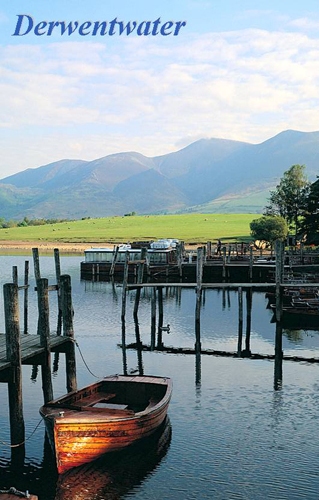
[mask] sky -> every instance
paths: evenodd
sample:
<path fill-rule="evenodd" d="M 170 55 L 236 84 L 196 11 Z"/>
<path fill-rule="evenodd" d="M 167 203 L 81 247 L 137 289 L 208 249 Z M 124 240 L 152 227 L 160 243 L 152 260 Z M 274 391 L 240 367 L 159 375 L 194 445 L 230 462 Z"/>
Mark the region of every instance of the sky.
<path fill-rule="evenodd" d="M 256 143 L 262 142 L 285 130 L 319 131 L 319 0 L 267 0 L 55 0 L 49 3 L 42 0 L 13 0 L 0 2 L 0 179 L 31 167 L 36 168 L 65 158 L 90 160 L 125 151 L 135 151 L 151 157 L 176 151 L 202 138 L 219 138 Z M 104 36 L 99 32 L 92 36 L 93 23 L 107 22 Z M 72 34 L 62 33 L 62 22 L 79 26 Z M 128 23 L 136 22 L 135 30 L 130 34 L 118 32 Z M 177 34 L 173 35 L 177 23 L 182 23 Z M 109 32 L 113 20 L 113 35 Z"/>

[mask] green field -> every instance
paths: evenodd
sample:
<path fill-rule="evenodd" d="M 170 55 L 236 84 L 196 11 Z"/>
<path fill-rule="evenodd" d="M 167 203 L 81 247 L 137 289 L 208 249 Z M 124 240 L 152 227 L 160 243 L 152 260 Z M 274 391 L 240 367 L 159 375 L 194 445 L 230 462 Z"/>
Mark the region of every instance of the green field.
<path fill-rule="evenodd" d="M 32 241 L 48 241 L 79 243 L 116 243 L 132 241 L 151 240 L 162 238 L 177 238 L 188 243 L 201 243 L 215 240 L 219 238 L 223 241 L 248 241 L 250 237 L 250 221 L 259 217 L 255 214 L 184 214 L 182 215 L 135 216 L 89 219 L 37 226 L 6 228 L 0 229 L 0 240 L 5 241 L 13 240 Z"/>

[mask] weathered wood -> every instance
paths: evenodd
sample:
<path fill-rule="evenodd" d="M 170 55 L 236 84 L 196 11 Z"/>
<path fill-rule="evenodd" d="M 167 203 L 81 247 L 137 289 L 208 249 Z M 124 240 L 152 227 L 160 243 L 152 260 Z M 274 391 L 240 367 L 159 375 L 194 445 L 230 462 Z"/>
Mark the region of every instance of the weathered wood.
<path fill-rule="evenodd" d="M 128 265 L 129 259 L 129 253 L 128 250 L 125 254 L 125 258 L 124 271 L 122 287 L 122 303 L 121 318 L 123 322 L 125 320 L 126 306 L 127 285 L 128 277 L 128 271 L 129 263 Z"/>
<path fill-rule="evenodd" d="M 34 267 L 34 271 L 36 282 L 41 278 L 40 267 L 39 255 L 38 248 L 32 248 L 33 257 Z"/>
<path fill-rule="evenodd" d="M 17 285 L 18 285 L 18 270 L 17 266 L 13 266 L 12 269 L 12 275 L 13 283 Z"/>
<path fill-rule="evenodd" d="M 162 333 L 163 321 L 163 314 L 164 316 L 163 309 L 163 290 L 162 286 L 157 288 L 158 292 L 158 309 L 159 313 L 158 318 L 158 332 L 157 343 L 157 347 L 159 347 L 163 345 Z"/>
<path fill-rule="evenodd" d="M 11 445 L 19 445 L 25 442 L 25 431 L 23 414 L 22 391 L 22 380 L 21 359 L 20 336 L 19 315 L 18 292 L 18 285 L 9 283 L 3 286 L 5 316 L 6 344 L 6 352 L 7 360 L 11 366 L 11 378 L 8 387 Z"/>
<path fill-rule="evenodd" d="M 25 261 L 24 276 L 24 334 L 28 334 L 28 301 L 29 281 L 29 261 Z"/>
<path fill-rule="evenodd" d="M 197 279 L 196 296 L 195 319 L 195 348 L 196 352 L 201 352 L 200 327 L 200 311 L 201 307 L 202 289 L 203 264 L 203 248 L 199 247 L 197 250 Z"/>
<path fill-rule="evenodd" d="M 114 274 L 115 266 L 117 257 L 119 250 L 119 246 L 117 245 L 115 249 L 111 266 L 109 274 L 111 276 L 115 275 Z"/>
<path fill-rule="evenodd" d="M 151 345 L 153 349 L 155 348 L 155 344 L 156 324 L 156 288 L 155 285 L 152 289 L 151 298 Z"/>
<path fill-rule="evenodd" d="M 145 247 L 142 247 L 141 252 L 141 259 L 138 263 L 138 268 L 137 283 L 140 283 L 139 284 L 143 282 L 144 269 L 145 265 L 145 261 L 147 250 Z M 136 291 L 134 307 L 133 315 L 136 320 L 137 317 L 139 304 L 141 291 L 141 288 L 137 288 Z"/>
<path fill-rule="evenodd" d="M 63 335 L 68 337 L 74 340 L 73 315 L 71 280 L 69 275 L 60 275 L 61 301 L 62 316 L 63 330 Z M 66 384 L 68 393 L 77 389 L 76 371 L 76 366 L 75 347 L 74 342 L 72 342 L 66 355 L 66 376 L 67 382 Z"/>
<path fill-rule="evenodd" d="M 61 335 L 62 331 L 62 313 L 61 302 L 60 285 L 61 269 L 60 260 L 59 249 L 55 247 L 54 251 L 55 269 L 57 286 L 58 308 L 57 330 L 57 335 Z"/>
<path fill-rule="evenodd" d="M 241 356 L 242 348 L 243 325 L 243 304 L 242 287 L 239 287 L 238 290 L 238 345 L 237 350 L 238 356 Z"/>
<path fill-rule="evenodd" d="M 38 334 L 40 337 L 40 344 L 44 349 L 44 361 L 41 366 L 42 381 L 42 385 L 44 400 L 45 403 L 53 399 L 53 388 L 51 374 L 51 359 L 50 342 L 49 311 L 48 280 L 45 278 L 40 278 L 37 283 L 38 295 L 38 312 L 39 316 L 38 327 Z"/>

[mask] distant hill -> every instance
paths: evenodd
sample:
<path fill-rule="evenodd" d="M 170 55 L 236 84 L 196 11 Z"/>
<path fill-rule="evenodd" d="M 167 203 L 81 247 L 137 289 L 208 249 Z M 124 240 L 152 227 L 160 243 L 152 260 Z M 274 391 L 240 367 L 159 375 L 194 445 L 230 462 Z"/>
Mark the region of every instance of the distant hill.
<path fill-rule="evenodd" d="M 30 218 L 64 218 L 75 219 L 88 216 L 97 217 L 122 214 L 134 211 L 140 214 L 183 212 L 197 212 L 260 213 L 265 205 L 269 196 L 269 190 L 274 188 L 284 172 L 294 164 L 305 164 L 308 178 L 313 181 L 319 173 L 319 132 L 302 132 L 287 130 L 260 144 L 254 144 L 222 139 L 201 139 L 176 152 L 150 158 L 136 152 L 122 152 L 91 161 L 66 159 L 36 168 L 32 168 L 0 180 L 0 208 L 2 217 L 20 219 L 26 216 Z"/>

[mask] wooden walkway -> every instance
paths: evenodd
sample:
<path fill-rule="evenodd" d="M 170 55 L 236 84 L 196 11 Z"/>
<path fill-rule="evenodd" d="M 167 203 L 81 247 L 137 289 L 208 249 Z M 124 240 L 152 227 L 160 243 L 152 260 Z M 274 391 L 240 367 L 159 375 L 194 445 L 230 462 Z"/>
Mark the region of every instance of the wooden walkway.
<path fill-rule="evenodd" d="M 40 335 L 30 334 L 20 334 L 21 348 L 21 362 L 26 365 L 41 364 L 45 352 L 45 348 L 40 345 Z M 6 335 L 0 332 L 0 382 L 7 382 L 10 374 L 11 363 L 7 361 L 6 348 Z M 70 345 L 74 343 L 72 337 L 50 334 L 50 350 L 53 352 L 67 352 Z"/>

